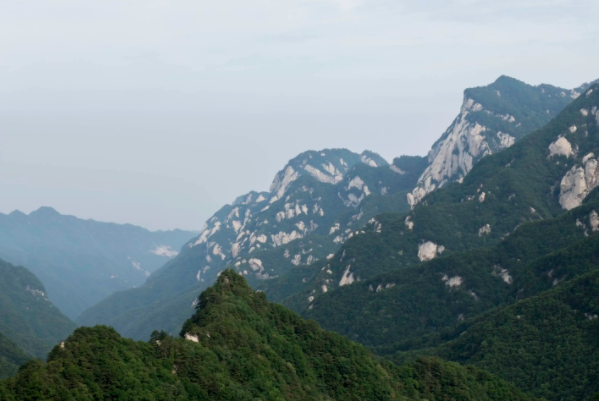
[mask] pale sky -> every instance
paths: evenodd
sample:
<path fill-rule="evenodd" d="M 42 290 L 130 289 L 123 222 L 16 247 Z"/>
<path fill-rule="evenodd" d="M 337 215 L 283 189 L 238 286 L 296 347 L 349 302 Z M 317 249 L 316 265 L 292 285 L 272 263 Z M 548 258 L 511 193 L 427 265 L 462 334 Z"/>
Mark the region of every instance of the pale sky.
<path fill-rule="evenodd" d="M 337 147 L 378 152 L 390 161 L 401 154 L 424 155 L 458 113 L 464 88 L 488 84 L 504 73 L 532 84 L 547 83 L 568 88 L 599 78 L 599 0 L 223 0 L 135 0 L 74 1 L 70 0 L 0 0 L 0 213 L 18 209 L 27 213 L 41 206 L 52 206 L 62 213 L 104 221 L 135 224 L 152 229 L 197 229 L 222 205 L 251 190 L 267 190 L 276 172 L 291 158 L 305 150 Z"/>

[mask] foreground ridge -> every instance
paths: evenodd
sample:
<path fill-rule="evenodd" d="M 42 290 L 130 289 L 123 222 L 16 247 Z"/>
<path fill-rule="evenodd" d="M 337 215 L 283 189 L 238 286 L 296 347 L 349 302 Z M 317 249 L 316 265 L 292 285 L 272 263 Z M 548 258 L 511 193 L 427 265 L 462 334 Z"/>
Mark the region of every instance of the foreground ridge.
<path fill-rule="evenodd" d="M 68 340 L 53 349 L 46 364 L 39 361 L 31 361 L 21 369 L 17 377 L 0 383 L 0 400 L 56 399 L 61 400 L 135 399 L 162 400 L 420 400 L 462 399 L 467 400 L 532 400 L 512 385 L 485 372 L 432 358 L 422 358 L 411 364 L 399 367 L 377 359 L 359 345 L 337 334 L 324 331 L 313 321 L 306 321 L 280 305 L 269 303 L 263 293 L 253 291 L 242 277 L 232 270 L 226 270 L 219 277 L 215 285 L 201 294 L 197 313 L 185 323 L 181 338 L 176 339 L 163 332 L 154 332 L 149 343 L 138 342 L 120 337 L 114 329 L 103 326 L 78 329 Z"/>

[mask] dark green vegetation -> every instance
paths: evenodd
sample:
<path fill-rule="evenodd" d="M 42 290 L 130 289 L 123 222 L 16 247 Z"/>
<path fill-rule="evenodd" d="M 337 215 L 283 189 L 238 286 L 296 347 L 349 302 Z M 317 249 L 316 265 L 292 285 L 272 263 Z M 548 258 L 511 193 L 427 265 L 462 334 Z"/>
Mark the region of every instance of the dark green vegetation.
<path fill-rule="evenodd" d="M 65 343 L 54 348 L 47 363 L 33 361 L 24 366 L 16 377 L 0 383 L 0 398 L 4 400 L 143 400 L 418 400 L 531 400 L 513 386 L 475 368 L 465 368 L 433 358 L 422 358 L 413 363 L 399 367 L 376 359 L 362 347 L 337 334 L 323 331 L 314 321 L 305 321 L 284 307 L 267 302 L 263 293 L 254 292 L 236 272 L 227 269 L 219 278 L 215 286 L 205 291 L 200 298 L 200 309 L 184 326 L 184 337 L 195 340 L 174 339 L 165 333 L 155 332 L 148 344 L 122 338 L 112 329 L 104 327 L 78 329 Z"/>
<path fill-rule="evenodd" d="M 73 319 L 85 309 L 95 304 L 114 292 L 142 284 L 146 279 L 147 275 L 160 267 L 175 254 L 168 255 L 169 251 L 178 250 L 187 241 L 196 234 L 188 231 L 151 232 L 142 228 L 129 225 L 120 225 L 79 219 L 75 217 L 62 215 L 51 208 L 44 207 L 27 215 L 17 211 L 8 215 L 0 214 L 0 257 L 14 264 L 27 266 L 44 284 L 49 298 L 62 312 Z"/>
<path fill-rule="evenodd" d="M 491 371 L 503 378 L 516 383 L 519 387 L 549 399 L 560 400 L 595 400 L 592 395 L 599 392 L 599 303 L 599 248 L 597 237 L 592 240 L 550 256 L 539 262 L 538 267 L 559 266 L 564 269 L 569 267 L 576 269 L 579 264 L 594 264 L 595 270 L 565 283 L 552 290 L 508 306 L 495 309 L 442 334 L 422 339 L 421 343 L 403 343 L 393 348 L 401 350 L 390 357 L 400 362 L 418 355 L 435 355 L 462 363 L 471 364 Z"/>
<path fill-rule="evenodd" d="M 333 330 L 363 344 L 374 347 L 387 345 L 433 333 L 455 325 L 460 321 L 483 313 L 494 307 L 529 297 L 551 288 L 555 285 L 584 274 L 596 268 L 599 255 L 599 237 L 576 223 L 586 223 L 588 228 L 592 212 L 599 209 L 599 202 L 592 202 L 573 210 L 558 218 L 525 224 L 504 240 L 491 248 L 457 253 L 418 265 L 395 270 L 327 293 L 317 298 L 310 309 L 303 313 L 304 317 L 319 321 L 325 329 Z M 582 255 L 583 259 L 575 259 L 581 263 L 565 266 L 561 263 L 548 263 L 544 257 L 559 249 L 572 246 L 566 255 Z M 585 240 L 585 231 L 590 237 Z"/>
<path fill-rule="evenodd" d="M 23 351 L 11 341 L 0 333 L 0 379 L 6 378 L 16 374 L 19 367 L 32 358 L 32 357 Z"/>
<path fill-rule="evenodd" d="M 74 324 L 55 307 L 47 298 L 44 286 L 33 274 L 23 267 L 17 267 L 0 260 L 0 333 L 26 353 L 39 358 L 44 358 L 54 345 L 66 338 L 75 328 Z M 15 358 L 11 354 L 17 357 L 17 362 L 22 362 L 23 352 L 19 353 L 13 350 L 8 353 L 0 352 L 1 357 Z M 2 342 L 6 350 L 12 349 L 8 342 Z"/>

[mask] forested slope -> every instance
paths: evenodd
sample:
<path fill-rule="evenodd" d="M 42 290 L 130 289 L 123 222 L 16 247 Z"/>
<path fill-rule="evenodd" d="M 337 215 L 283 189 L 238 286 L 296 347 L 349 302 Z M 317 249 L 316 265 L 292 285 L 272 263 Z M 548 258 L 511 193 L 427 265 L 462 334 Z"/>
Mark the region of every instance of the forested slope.
<path fill-rule="evenodd" d="M 149 344 L 121 338 L 113 329 L 102 327 L 78 329 L 69 339 L 52 351 L 48 363 L 37 361 L 28 363 L 15 378 L 0 382 L 0 395 L 3 400 L 101 400 L 105 399 L 138 400 L 371 400 L 533 400 L 513 386 L 475 368 L 465 368 L 433 358 L 425 358 L 401 367 L 377 360 L 362 347 L 337 334 L 323 331 L 315 322 L 302 320 L 299 316 L 279 305 L 268 303 L 263 293 L 253 291 L 235 271 L 227 270 L 220 275 L 216 284 L 201 295 L 199 311 L 184 325 L 183 339 L 176 339 L 155 331 Z"/>
<path fill-rule="evenodd" d="M 18 267 L 4 261 L 0 260 L 0 332 L 7 338 L 28 354 L 40 358 L 45 358 L 47 353 L 58 343 L 67 337 L 77 327 L 48 300 L 43 284 L 29 271 L 22 267 Z"/>
<path fill-rule="evenodd" d="M 494 309 L 441 334 L 411 341 L 378 351 L 390 355 L 397 362 L 411 359 L 416 355 L 433 355 L 486 369 L 517 384 L 521 388 L 552 400 L 595 400 L 594 395 L 599 393 L 599 335 L 599 241 L 594 237 L 541 259 L 532 265 L 530 271 L 543 271 L 580 272 L 582 267 L 591 271 L 557 286 L 536 296 L 518 302 L 512 305 Z"/>
<path fill-rule="evenodd" d="M 304 312 L 304 317 L 314 319 L 321 323 L 325 329 L 333 330 L 369 346 L 382 346 L 440 331 L 497 306 L 535 295 L 556 285 L 586 273 L 596 267 L 591 261 L 564 269 L 558 265 L 545 266 L 543 257 L 559 249 L 569 247 L 590 236 L 585 242 L 599 244 L 599 229 L 592 229 L 592 221 L 599 208 L 599 202 L 593 201 L 573 210 L 558 218 L 528 223 L 520 227 L 503 241 L 491 248 L 457 253 L 414 266 L 395 270 L 324 294 L 314 301 L 311 308 Z M 580 253 L 584 254 L 595 249 L 584 246 Z"/>
<path fill-rule="evenodd" d="M 32 358 L 31 356 L 27 354 L 11 341 L 0 333 L 0 379 L 3 379 L 15 375 L 19 367 Z"/>

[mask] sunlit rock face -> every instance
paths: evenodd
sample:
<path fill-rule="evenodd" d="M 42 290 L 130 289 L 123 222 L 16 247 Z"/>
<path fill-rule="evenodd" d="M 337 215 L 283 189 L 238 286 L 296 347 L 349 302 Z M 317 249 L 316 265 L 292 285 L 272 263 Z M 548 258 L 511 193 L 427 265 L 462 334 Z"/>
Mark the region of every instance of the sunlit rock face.
<path fill-rule="evenodd" d="M 566 90 L 547 85 L 531 86 L 508 77 L 502 77 L 489 86 L 465 90 L 464 100 L 458 116 L 444 134 L 433 146 L 428 156 L 429 165 L 420 177 L 416 186 L 407 196 L 408 203 L 413 207 L 421 201 L 427 194 L 452 182 L 461 181 L 477 162 L 486 156 L 510 147 L 519 140 L 545 125 L 582 92 L 580 88 L 575 90 Z M 555 154 L 571 151 L 563 140 L 556 145 Z"/>
<path fill-rule="evenodd" d="M 599 182 L 599 161 L 592 153 L 582 158 L 582 165 L 575 165 L 572 169 L 568 171 L 561 181 L 559 202 L 564 209 L 569 210 L 581 205 L 586 196 L 598 186 Z"/>

